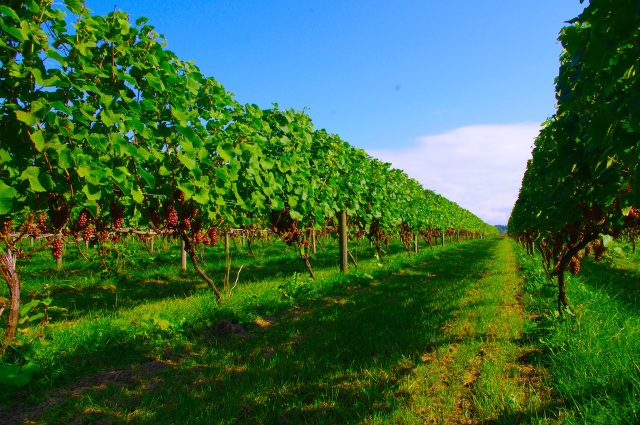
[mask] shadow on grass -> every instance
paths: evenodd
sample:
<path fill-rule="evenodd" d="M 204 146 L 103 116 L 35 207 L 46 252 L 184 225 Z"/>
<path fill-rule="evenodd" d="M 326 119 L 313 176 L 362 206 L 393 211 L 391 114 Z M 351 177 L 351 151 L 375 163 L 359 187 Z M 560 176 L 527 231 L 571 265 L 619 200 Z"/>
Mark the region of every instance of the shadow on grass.
<path fill-rule="evenodd" d="M 455 317 L 457 300 L 467 296 L 469 286 L 477 277 L 492 254 L 493 241 L 479 242 L 450 249 L 436 251 L 415 267 L 395 273 L 364 288 L 356 286 L 334 288 L 317 298 L 259 323 L 244 323 L 240 334 L 222 334 L 216 327 L 195 329 L 190 342 L 164 351 L 160 356 L 152 348 L 152 339 L 138 345 L 125 334 L 116 336 L 107 353 L 92 347 L 77 346 L 60 353 L 55 363 L 74 370 L 72 381 L 60 375 L 45 387 L 41 386 L 19 391 L 25 404 L 38 404 L 26 416 L 59 424 L 84 414 L 86 421 L 172 423 L 178 418 L 185 423 L 357 423 L 368 417 L 387 414 L 409 403 L 409 395 L 400 384 L 421 361 L 422 354 L 452 343 L 441 329 L 444 324 Z M 148 365 L 158 362 L 163 364 L 147 374 Z M 112 378 L 103 378 L 105 372 Z"/>
<path fill-rule="evenodd" d="M 609 296 L 623 302 L 628 310 L 636 315 L 640 310 L 640 287 L 637 282 L 640 282 L 640 269 L 624 268 L 618 267 L 614 264 L 603 262 L 596 263 L 591 257 L 581 260 L 581 274 L 588 277 L 585 281 L 585 283 L 595 289 L 600 289 L 606 291 Z"/>
<path fill-rule="evenodd" d="M 67 256 L 68 260 L 62 270 L 51 270 L 49 262 L 40 263 L 39 258 L 27 262 L 27 269 L 22 280 L 26 283 L 25 299 L 52 296 L 56 306 L 67 309 L 67 313 L 60 315 L 65 319 L 74 319 L 99 312 L 125 310 L 149 302 L 175 298 L 186 298 L 205 288 L 207 284 L 195 273 L 189 261 L 186 272 L 181 273 L 177 246 L 169 249 L 157 250 L 152 255 L 140 249 L 135 263 L 131 262 L 122 267 L 108 268 L 97 259 L 87 262 L 77 259 L 77 253 L 71 250 Z M 250 285 L 255 282 L 280 277 L 288 278 L 295 273 L 305 276 L 309 272 L 295 250 L 278 241 L 253 246 L 258 258 L 248 255 L 248 248 L 232 248 L 232 279 L 236 278 L 238 269 L 242 266 L 239 281 L 239 286 Z M 224 269 L 224 255 L 219 247 L 205 250 L 200 264 L 205 271 L 220 287 Z M 338 254 L 333 240 L 328 240 L 326 249 L 313 254 L 310 261 L 315 271 L 338 269 Z M 351 247 L 363 259 L 374 258 L 375 249 L 363 243 L 355 244 Z M 391 244 L 387 252 L 393 255 L 404 251 L 403 246 Z"/>

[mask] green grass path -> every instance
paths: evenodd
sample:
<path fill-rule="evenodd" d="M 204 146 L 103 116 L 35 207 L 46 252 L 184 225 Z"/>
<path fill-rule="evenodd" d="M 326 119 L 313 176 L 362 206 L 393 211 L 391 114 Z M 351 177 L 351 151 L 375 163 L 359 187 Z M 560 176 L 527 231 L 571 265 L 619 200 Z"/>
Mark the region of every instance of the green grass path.
<path fill-rule="evenodd" d="M 447 277 L 446 281 L 435 284 L 455 288 L 455 293 L 447 297 L 452 314 L 440 329 L 442 335 L 423 354 L 420 362 L 402 385 L 410 395 L 411 402 L 392 413 L 392 423 L 441 423 L 445 424 L 466 423 L 520 423 L 533 421 L 536 411 L 544 404 L 547 392 L 542 385 L 542 378 L 537 370 L 525 361 L 534 348 L 521 345 L 519 338 L 524 325 L 529 319 L 525 317 L 518 293 L 521 284 L 516 269 L 516 260 L 512 245 L 507 239 L 491 241 L 484 246 L 486 258 L 478 258 L 482 249 L 469 253 L 460 252 L 462 259 L 452 259 L 459 272 L 453 276 L 447 271 L 451 264 L 442 263 L 440 273 Z M 437 297 L 437 304 L 444 304 L 447 300 Z M 387 418 L 381 417 L 380 423 L 385 423 Z"/>
<path fill-rule="evenodd" d="M 172 345 L 154 341 L 152 337 L 137 334 L 137 340 L 121 332 L 119 344 L 109 343 L 108 356 L 126 356 L 129 348 L 137 351 L 130 364 L 101 367 L 99 362 L 73 352 L 73 346 L 54 354 L 70 364 L 74 359 L 96 370 L 43 390 L 34 398 L 39 403 L 21 407 L 19 418 L 39 423 L 70 423 L 81 417 L 81 423 L 250 423 L 279 424 L 323 423 L 426 423 L 447 424 L 526 422 L 544 401 L 545 393 L 538 371 L 525 362 L 533 349 L 520 344 L 520 333 L 527 320 L 517 294 L 520 286 L 512 243 L 505 239 L 492 239 L 438 249 L 421 254 L 411 266 L 380 277 L 366 285 L 343 286 L 271 316 L 255 315 L 238 325 L 238 332 L 193 326 Z M 213 304 L 197 299 L 168 300 L 165 305 L 167 312 Z M 104 321 L 114 324 L 129 320 L 133 325 L 144 306 Z M 5 409 L 0 418 L 7 418 L 12 414 Z M 73 333 L 83 324 L 75 323 Z"/>

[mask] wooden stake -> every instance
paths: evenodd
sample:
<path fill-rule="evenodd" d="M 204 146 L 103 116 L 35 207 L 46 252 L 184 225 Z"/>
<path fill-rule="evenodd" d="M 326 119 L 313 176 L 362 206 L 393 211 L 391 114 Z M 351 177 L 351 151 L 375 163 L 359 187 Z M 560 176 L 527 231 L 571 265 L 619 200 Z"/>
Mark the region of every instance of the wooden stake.
<path fill-rule="evenodd" d="M 312 250 L 313 254 L 315 254 L 317 253 L 316 242 L 316 230 L 314 229 L 312 229 Z"/>
<path fill-rule="evenodd" d="M 185 249 L 185 243 L 183 239 L 181 242 L 181 269 L 182 271 L 186 271 L 187 263 L 187 253 Z"/>
<path fill-rule="evenodd" d="M 346 213 L 344 210 L 339 212 L 339 236 L 340 258 L 340 269 L 344 274 L 348 273 L 348 242 L 347 244 L 348 239 L 347 222 L 346 217 Z"/>
<path fill-rule="evenodd" d="M 230 236 L 228 231 L 225 231 L 224 236 L 225 258 L 225 268 L 223 284 L 223 290 L 228 297 L 230 294 L 230 288 L 229 284 L 231 260 L 230 255 L 230 244 L 229 242 Z"/>

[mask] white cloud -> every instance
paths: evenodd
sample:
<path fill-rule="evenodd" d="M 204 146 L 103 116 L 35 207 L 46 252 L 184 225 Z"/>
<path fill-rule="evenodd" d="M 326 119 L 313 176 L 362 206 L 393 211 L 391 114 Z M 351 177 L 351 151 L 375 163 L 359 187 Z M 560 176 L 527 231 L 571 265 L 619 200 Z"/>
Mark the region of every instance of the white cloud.
<path fill-rule="evenodd" d="M 372 150 L 369 154 L 385 162 L 391 162 L 394 168 L 402 169 L 411 177 L 416 179 L 426 188 L 433 190 L 475 214 L 489 224 L 506 224 L 518 194 L 527 161 L 531 156 L 531 150 L 540 128 L 539 124 L 524 123 L 504 125 L 483 125 L 462 127 L 442 134 L 420 137 L 416 146 L 401 150 Z"/>

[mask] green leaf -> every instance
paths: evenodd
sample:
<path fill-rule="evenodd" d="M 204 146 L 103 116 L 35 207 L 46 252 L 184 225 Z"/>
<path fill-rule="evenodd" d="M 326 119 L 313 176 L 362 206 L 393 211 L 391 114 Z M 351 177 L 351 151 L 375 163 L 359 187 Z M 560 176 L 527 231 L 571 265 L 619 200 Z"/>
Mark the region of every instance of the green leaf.
<path fill-rule="evenodd" d="M 40 370 L 39 366 L 35 363 L 29 361 L 25 366 L 21 367 L 17 365 L 7 363 L 0 365 L 0 384 L 16 387 L 22 387 L 30 382 L 34 373 Z"/>
<path fill-rule="evenodd" d="M 15 12 L 14 10 L 9 7 L 4 5 L 0 5 L 0 13 L 7 15 L 11 17 L 17 22 L 21 21 L 20 20 L 18 16 Z"/>
<path fill-rule="evenodd" d="M 144 77 L 148 82 L 151 87 L 156 89 L 157 90 L 163 92 L 165 91 L 165 87 L 161 79 L 154 75 L 150 73 L 147 73 Z"/>
<path fill-rule="evenodd" d="M 40 13 L 40 9 L 37 3 L 33 0 L 25 0 L 25 3 L 27 7 L 32 13 L 36 14 Z"/>
<path fill-rule="evenodd" d="M 88 201 L 96 201 L 100 199 L 102 194 L 100 187 L 91 184 L 87 184 L 83 187 L 82 191 L 86 196 Z"/>
<path fill-rule="evenodd" d="M 25 316 L 35 307 L 41 303 L 41 301 L 36 299 L 37 300 L 33 300 L 26 304 L 21 307 L 19 313 L 21 317 Z"/>
<path fill-rule="evenodd" d="M 221 158 L 225 161 L 230 161 L 232 157 L 232 155 L 225 150 L 222 146 L 223 145 L 218 145 L 216 149 L 216 150 Z"/>
<path fill-rule="evenodd" d="M 42 318 L 46 316 L 45 315 L 43 312 L 40 312 L 28 318 L 28 322 L 33 322 Z"/>
<path fill-rule="evenodd" d="M 131 192 L 132 197 L 135 202 L 139 204 L 142 204 L 144 201 L 144 194 L 138 189 L 133 189 Z"/>
<path fill-rule="evenodd" d="M 20 110 L 16 110 L 15 113 L 16 115 L 18 120 L 21 121 L 30 126 L 34 126 L 38 122 L 36 118 L 32 115 L 26 112 Z"/>
<path fill-rule="evenodd" d="M 42 74 L 40 70 L 37 68 L 31 68 L 31 73 L 34 77 L 35 81 L 37 85 L 42 86 L 43 84 Z"/>
<path fill-rule="evenodd" d="M 17 197 L 18 193 L 15 189 L 5 184 L 4 182 L 0 181 L 0 215 L 9 213 L 12 209 L 13 203 L 13 199 Z"/>
<path fill-rule="evenodd" d="M 66 58 L 61 55 L 56 51 L 51 49 L 47 49 L 46 56 L 58 62 L 63 66 L 67 67 L 67 62 Z M 57 108 L 61 110 L 63 109 L 59 108 Z M 64 111 L 68 113 L 70 112 L 66 111 Z"/>
<path fill-rule="evenodd" d="M 18 28 L 7 26 L 2 22 L 0 20 L 0 27 L 5 31 L 15 37 L 18 41 L 23 42 L 27 40 L 28 38 L 28 34 L 23 34 L 23 31 L 16 29 Z"/>
<path fill-rule="evenodd" d="M 48 308 L 49 313 L 50 312 L 61 312 L 68 311 L 68 309 L 56 306 L 52 306 Z"/>
<path fill-rule="evenodd" d="M 171 326 L 171 324 L 168 320 L 164 319 L 153 319 L 154 324 L 161 330 L 165 331 L 166 330 Z"/>
<path fill-rule="evenodd" d="M 138 169 L 138 174 L 143 178 L 141 179 L 145 180 L 151 189 L 154 189 L 156 185 L 156 180 L 154 176 L 150 173 L 143 169 Z"/>
<path fill-rule="evenodd" d="M 198 190 L 193 196 L 193 200 L 198 203 L 202 205 L 205 205 L 209 203 L 209 192 L 208 188 L 202 187 L 198 189 Z"/>
<path fill-rule="evenodd" d="M 198 139 L 196 134 L 193 129 L 189 126 L 184 127 L 180 125 L 176 125 L 176 128 L 180 134 L 182 134 L 185 138 L 187 140 L 192 143 L 195 143 Z"/>
<path fill-rule="evenodd" d="M 41 187 L 48 191 L 51 191 L 55 189 L 55 184 L 51 176 L 47 173 L 41 175 L 38 180 Z M 32 186 L 33 188 L 33 183 Z"/>
<path fill-rule="evenodd" d="M 37 131 L 32 133 L 30 137 L 32 141 L 33 141 L 36 148 L 41 153 L 43 149 L 45 144 L 44 132 L 40 130 Z"/>
<path fill-rule="evenodd" d="M 188 78 L 187 82 L 187 86 L 190 92 L 195 95 L 198 93 L 200 87 L 200 83 L 196 81 L 196 80 L 192 78 Z"/>
<path fill-rule="evenodd" d="M 195 158 L 192 152 L 190 152 L 186 154 L 179 150 L 178 154 L 178 158 L 181 163 L 188 169 L 191 170 L 195 168 L 196 167 L 196 163 Z"/>
<path fill-rule="evenodd" d="M 21 181 L 27 179 L 29 180 L 32 189 L 37 192 L 45 192 L 46 190 L 41 183 L 39 179 L 40 170 L 39 167 L 34 166 L 30 166 L 25 169 L 17 179 Z"/>
<path fill-rule="evenodd" d="M 58 163 L 60 167 L 67 169 L 75 167 L 75 163 L 72 155 L 72 151 L 65 146 L 59 153 L 58 159 Z"/>
<path fill-rule="evenodd" d="M 602 235 L 602 242 L 604 246 L 608 248 L 609 247 L 614 244 L 614 239 L 612 236 L 608 235 Z"/>

